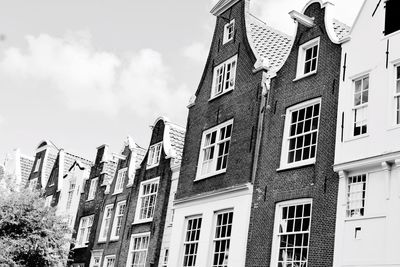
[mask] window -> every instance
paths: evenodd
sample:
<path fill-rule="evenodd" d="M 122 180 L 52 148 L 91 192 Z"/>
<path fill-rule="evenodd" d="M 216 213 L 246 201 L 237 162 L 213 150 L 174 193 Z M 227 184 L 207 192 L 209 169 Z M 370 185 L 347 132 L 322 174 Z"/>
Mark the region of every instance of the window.
<path fill-rule="evenodd" d="M 169 254 L 169 249 L 167 248 L 165 249 L 164 250 L 164 254 L 162 262 L 162 266 L 161 264 L 162 267 L 167 267 Z"/>
<path fill-rule="evenodd" d="M 103 250 L 94 250 L 92 251 L 91 252 L 91 257 L 89 266 L 92 267 L 100 267 L 101 260 L 103 252 Z"/>
<path fill-rule="evenodd" d="M 87 200 L 90 201 L 88 200 L 93 200 L 95 196 L 96 191 L 98 182 L 98 178 L 93 178 L 90 183 L 90 186 Z"/>
<path fill-rule="evenodd" d="M 211 99 L 216 97 L 224 93 L 234 89 L 236 72 L 237 59 L 237 55 L 235 55 L 235 56 L 222 63 L 214 68 L 213 81 L 213 83 L 211 95 Z"/>
<path fill-rule="evenodd" d="M 158 190 L 159 182 L 159 178 L 155 178 L 150 180 L 142 182 L 140 188 L 139 196 L 136 211 L 135 218 L 135 222 L 144 222 L 151 221 L 153 218 L 156 202 Z"/>
<path fill-rule="evenodd" d="M 281 168 L 288 167 L 295 167 L 314 163 L 316 155 L 317 149 L 318 131 L 319 127 L 320 107 L 321 109 L 320 99 L 314 99 L 289 108 L 287 109 L 286 114 L 285 127 L 282 147 Z"/>
<path fill-rule="evenodd" d="M 127 266 L 134 267 L 145 267 L 146 265 L 146 260 L 148 247 L 149 243 L 150 236 L 149 232 L 144 234 L 132 235 L 130 244 L 129 251 Z"/>
<path fill-rule="evenodd" d="M 216 222 L 214 238 L 214 245 L 213 260 L 212 267 L 228 267 L 228 262 L 229 252 L 231 232 L 232 228 L 233 214 L 232 210 L 228 212 L 223 212 L 216 214 Z"/>
<path fill-rule="evenodd" d="M 214 175 L 225 172 L 227 167 L 230 144 L 233 124 L 233 119 L 228 121 L 210 129 L 204 132 L 203 132 L 198 168 L 197 179 L 205 178 Z"/>
<path fill-rule="evenodd" d="M 115 255 L 111 255 L 109 256 L 105 256 L 104 262 L 103 265 L 105 267 L 114 267 L 115 265 L 116 260 Z"/>
<path fill-rule="evenodd" d="M 400 11 L 400 1 L 396 0 L 386 0 L 385 23 L 385 35 L 387 35 L 397 31 L 400 30 L 400 20 L 398 14 L 399 9 Z"/>
<path fill-rule="evenodd" d="M 395 108 L 396 120 L 396 124 L 400 124 L 400 65 L 395 67 L 395 79 L 396 77 L 395 93 L 394 98 L 395 96 Z"/>
<path fill-rule="evenodd" d="M 200 233 L 202 221 L 202 217 L 194 217 L 196 218 L 191 218 L 187 220 L 186 235 L 185 234 L 184 246 L 183 267 L 191 267 L 196 266 L 196 261 L 199 242 Z"/>
<path fill-rule="evenodd" d="M 38 179 L 36 178 L 29 181 L 29 189 L 31 190 L 35 190 L 37 189 L 37 185 Z"/>
<path fill-rule="evenodd" d="M 367 175 L 363 174 L 362 175 L 352 176 L 348 178 L 347 202 L 347 217 L 365 216 L 364 215 L 365 206 L 366 184 L 366 176 Z"/>
<path fill-rule="evenodd" d="M 99 238 L 99 242 L 103 242 L 106 241 L 109 228 L 110 228 L 111 218 L 112 214 L 113 204 L 105 206 L 102 223 L 101 225 Z"/>
<path fill-rule="evenodd" d="M 49 195 L 51 196 L 47 196 L 45 200 L 45 206 L 47 207 L 51 207 L 52 199 L 53 199 L 53 195 Z"/>
<path fill-rule="evenodd" d="M 224 30 L 223 43 L 224 44 L 232 40 L 233 40 L 234 36 L 234 32 L 235 28 L 234 29 L 235 21 L 236 20 L 232 20 L 224 26 Z"/>
<path fill-rule="evenodd" d="M 68 195 L 67 197 L 66 210 L 69 210 L 71 206 L 73 195 L 75 188 L 75 181 L 70 181 L 69 186 Z"/>
<path fill-rule="evenodd" d="M 125 200 L 121 202 L 117 203 L 116 213 L 114 218 L 112 231 L 111 238 L 113 240 L 115 240 L 119 238 L 121 232 L 122 224 L 122 220 L 124 215 L 126 204 Z"/>
<path fill-rule="evenodd" d="M 275 224 L 274 233 L 273 256 L 271 260 L 271 266 L 308 266 L 308 255 L 310 235 L 311 217 L 311 211 L 312 207 L 311 200 L 295 200 L 277 204 Z"/>
<path fill-rule="evenodd" d="M 77 236 L 77 242 L 76 246 L 78 247 L 82 247 L 87 245 L 89 241 L 90 233 L 92 227 L 93 221 L 93 215 L 89 215 L 91 216 L 82 217 L 80 221 L 79 228 Z"/>
<path fill-rule="evenodd" d="M 120 169 L 118 172 L 116 181 L 115 185 L 114 194 L 121 193 L 123 189 L 125 179 L 127 172 L 127 168 L 123 168 L 125 169 Z"/>
<path fill-rule="evenodd" d="M 36 162 L 34 170 L 34 172 L 38 172 L 41 164 L 41 158 L 39 157 Z"/>
<path fill-rule="evenodd" d="M 300 46 L 298 56 L 298 62 L 296 79 L 298 79 L 307 76 L 311 74 L 316 73 L 318 64 L 319 46 L 320 37 L 317 38 L 312 40 Z"/>
<path fill-rule="evenodd" d="M 369 77 L 368 76 L 361 78 L 354 81 L 354 102 L 353 111 L 354 115 L 353 134 L 354 136 L 358 136 L 367 133 L 367 113 L 368 101 L 369 81 Z"/>
<path fill-rule="evenodd" d="M 147 166 L 148 169 L 157 166 L 159 163 L 161 154 L 162 142 L 150 146 L 148 155 Z"/>
<path fill-rule="evenodd" d="M 76 263 L 72 264 L 72 267 L 85 267 L 85 264 L 83 263 Z"/>

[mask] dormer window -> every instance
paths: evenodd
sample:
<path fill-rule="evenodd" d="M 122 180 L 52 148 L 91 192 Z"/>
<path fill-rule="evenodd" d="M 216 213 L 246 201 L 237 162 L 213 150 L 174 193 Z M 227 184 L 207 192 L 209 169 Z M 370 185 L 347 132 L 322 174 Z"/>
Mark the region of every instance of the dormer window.
<path fill-rule="evenodd" d="M 232 40 L 233 40 L 234 34 L 234 30 L 235 20 L 232 20 L 224 26 L 224 33 L 223 40 L 223 44 L 225 44 Z"/>
<path fill-rule="evenodd" d="M 211 99 L 212 99 L 229 91 L 234 89 L 235 83 L 236 72 L 237 60 L 237 55 L 236 55 L 222 63 L 214 68 L 213 83 L 211 95 Z"/>
<path fill-rule="evenodd" d="M 396 0 L 386 0 L 385 21 L 385 32 L 384 30 L 385 35 L 388 35 L 399 30 L 400 30 L 400 19 L 398 15 L 398 13 L 400 9 L 400 1 Z"/>
<path fill-rule="evenodd" d="M 299 79 L 308 76 L 317 72 L 318 59 L 319 51 L 319 43 L 320 39 L 319 37 L 317 38 L 312 40 L 300 46 L 298 56 L 298 63 L 296 79 Z"/>

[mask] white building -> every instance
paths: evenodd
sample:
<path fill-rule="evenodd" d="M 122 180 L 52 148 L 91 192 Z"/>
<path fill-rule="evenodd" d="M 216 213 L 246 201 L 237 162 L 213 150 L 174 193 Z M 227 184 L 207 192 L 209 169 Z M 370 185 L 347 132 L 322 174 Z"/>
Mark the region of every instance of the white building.
<path fill-rule="evenodd" d="M 400 92 L 400 16 L 400 1 L 396 0 L 377 1 L 373 0 L 365 0 L 353 26 L 349 39 L 342 47 L 342 68 L 339 98 L 337 136 L 334 169 L 340 176 L 337 215 L 334 266 L 400 266 L 400 258 L 398 242 L 400 238 Z"/>

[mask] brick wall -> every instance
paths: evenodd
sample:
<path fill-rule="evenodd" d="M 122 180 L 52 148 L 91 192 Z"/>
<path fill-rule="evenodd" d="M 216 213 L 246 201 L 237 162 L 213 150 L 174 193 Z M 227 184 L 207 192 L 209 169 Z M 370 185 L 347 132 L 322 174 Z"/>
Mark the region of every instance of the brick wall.
<path fill-rule="evenodd" d="M 209 55 L 200 84 L 196 93 L 195 105 L 190 108 L 187 123 L 187 129 L 179 182 L 176 199 L 248 182 L 251 180 L 251 172 L 257 126 L 257 121 L 260 99 L 261 72 L 254 74 L 252 70 L 256 59 L 248 43 L 245 22 L 245 1 L 240 1 L 218 17 Z M 202 132 L 232 118 L 234 119 L 227 169 L 225 173 L 194 182 L 196 175 L 202 136 Z M 210 101 L 214 67 L 237 54 L 238 56 L 235 89 Z M 236 34 L 233 41 L 223 45 L 222 43 L 224 27 L 231 19 L 235 19 Z"/>
<path fill-rule="evenodd" d="M 305 14 L 311 17 L 315 17 L 316 26 L 309 28 L 299 25 L 293 48 L 285 64 L 273 80 L 271 86 L 271 108 L 267 110 L 264 122 L 264 129 L 253 198 L 253 204 L 248 242 L 246 266 L 269 266 L 271 259 L 271 251 L 276 203 L 287 200 L 306 198 L 313 198 L 309 258 L 309 266 L 332 266 L 334 242 L 336 205 L 338 182 L 337 176 L 333 171 L 337 105 L 341 52 L 341 46 L 332 43 L 326 33 L 324 22 L 324 11 L 317 2 L 307 8 Z M 286 109 L 291 106 L 321 96 L 321 110 L 316 163 L 310 166 L 281 171 L 276 171 L 280 166 L 281 152 Z M 295 81 L 299 45 L 319 36 L 320 38 L 320 47 L 317 74 Z"/>

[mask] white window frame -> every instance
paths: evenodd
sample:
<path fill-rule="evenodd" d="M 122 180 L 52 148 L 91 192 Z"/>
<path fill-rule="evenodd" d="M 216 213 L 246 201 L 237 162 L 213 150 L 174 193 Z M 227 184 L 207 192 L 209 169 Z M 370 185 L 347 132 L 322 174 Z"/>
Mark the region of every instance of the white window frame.
<path fill-rule="evenodd" d="M 98 177 L 94 178 L 92 178 L 90 182 L 90 185 L 88 194 L 87 201 L 93 200 L 95 197 L 96 192 L 98 184 Z"/>
<path fill-rule="evenodd" d="M 132 234 L 131 237 L 127 259 L 127 263 L 126 266 L 135 267 L 139 267 L 146 266 L 146 262 L 149 244 L 150 242 L 150 232 L 144 232 L 146 233 Z M 143 241 L 143 238 L 147 238 L 147 247 L 145 248 L 135 249 L 134 247 L 135 239 L 139 239 L 140 237 Z M 134 253 L 142 253 L 138 255 L 142 255 L 143 252 L 145 252 L 144 255 L 144 262 L 140 263 L 138 264 L 140 265 L 133 265 L 133 257 Z"/>
<path fill-rule="evenodd" d="M 319 128 L 321 117 L 322 103 L 321 98 L 316 98 L 298 104 L 290 107 L 286 109 L 285 121 L 283 137 L 282 146 L 280 167 L 279 169 L 293 168 L 306 165 L 314 164 L 316 160 L 318 149 Z M 308 159 L 297 161 L 293 161 L 292 163 L 288 163 L 289 159 L 289 151 L 290 139 L 295 138 L 290 136 L 292 113 L 301 110 L 310 106 L 314 106 L 319 104 L 319 108 L 318 123 L 316 130 L 307 131 L 307 133 L 315 133 L 316 131 L 316 135 L 315 152 L 314 157 Z M 300 134 L 296 134 L 295 136 L 299 136 L 301 135 L 305 136 L 304 131 Z M 302 148 L 306 147 L 303 144 Z M 311 128 L 312 126 L 312 120 L 311 122 Z M 310 140 L 310 144 L 313 142 Z"/>
<path fill-rule="evenodd" d="M 134 223 L 141 223 L 148 222 L 152 221 L 155 213 L 159 188 L 159 183 L 160 177 L 156 177 L 156 178 L 151 179 L 141 182 L 139 192 L 137 204 L 135 214 L 135 218 Z M 146 218 L 141 218 L 143 208 L 147 209 L 151 206 L 146 207 L 142 207 L 142 205 L 144 205 L 150 202 L 144 201 L 146 202 L 142 201 L 146 198 L 154 196 L 155 194 L 155 197 L 153 205 L 153 209 L 151 213 L 151 216 Z M 157 186 L 157 192 L 144 195 L 143 191 L 145 186 L 148 186 L 155 185 Z"/>
<path fill-rule="evenodd" d="M 122 201 L 117 203 L 116 211 L 115 211 L 113 223 L 112 227 L 110 240 L 118 240 L 120 235 L 120 233 L 117 235 L 116 231 L 119 226 L 119 231 L 121 231 L 123 226 L 123 224 L 122 226 L 124 216 L 126 211 L 126 201 Z M 121 206 L 124 206 L 123 212 L 121 214 Z"/>
<path fill-rule="evenodd" d="M 197 168 L 196 180 L 200 180 L 226 172 L 228 166 L 229 160 L 229 156 L 232 144 L 231 143 L 233 132 L 233 119 L 227 121 L 209 129 L 203 132 Z M 227 141 L 229 144 L 228 153 L 223 155 L 226 156 L 226 164 L 225 168 L 221 168 L 220 170 L 217 170 L 217 165 L 219 154 L 219 149 L 222 147 L 219 145 L 225 143 L 222 149 L 225 149 Z M 203 170 L 203 166 L 205 161 L 204 159 L 206 150 L 213 148 L 214 148 L 213 159 L 209 159 L 206 161 L 210 161 L 211 171 L 207 173 L 202 174 Z M 230 137 L 220 140 L 221 134 L 221 129 L 226 127 L 231 125 L 231 130 Z M 212 133 L 216 131 L 216 136 L 215 143 L 211 145 L 206 145 L 206 139 L 207 135 Z"/>
<path fill-rule="evenodd" d="M 51 207 L 52 199 L 53 199 L 53 195 L 50 195 L 46 197 L 45 202 L 45 206 L 47 207 Z"/>
<path fill-rule="evenodd" d="M 101 267 L 101 263 L 103 252 L 103 250 L 92 250 L 91 253 L 91 257 L 89 265 L 89 267 Z M 96 263 L 96 259 L 98 260 Z"/>
<path fill-rule="evenodd" d="M 234 90 L 236 81 L 236 71 L 238 63 L 238 56 L 237 54 L 223 62 L 214 68 L 213 73 L 213 80 L 210 100 L 214 99 L 230 91 Z M 229 71 L 226 70 L 229 68 Z"/>
<path fill-rule="evenodd" d="M 298 55 L 297 66 L 296 80 L 315 74 L 318 70 L 319 57 L 320 45 L 320 37 L 317 37 L 303 44 L 299 47 Z M 315 47 L 316 45 L 317 47 L 317 53 L 316 57 L 311 58 L 316 59 L 315 68 L 316 69 L 306 73 L 304 73 L 305 71 L 306 58 L 305 60 L 306 55 L 306 51 L 311 48 Z"/>
<path fill-rule="evenodd" d="M 32 190 L 36 190 L 38 181 L 38 178 L 33 178 L 35 179 L 31 179 L 29 182 L 29 188 L 32 192 Z"/>
<path fill-rule="evenodd" d="M 148 154 L 147 163 L 146 169 L 149 169 L 158 166 L 159 164 L 162 152 L 162 143 L 164 142 L 160 142 L 150 146 Z"/>
<path fill-rule="evenodd" d="M 67 195 L 66 210 L 69 210 L 71 207 L 72 202 L 73 198 L 73 196 L 76 186 L 76 181 L 74 180 L 69 182 L 69 186 Z"/>
<path fill-rule="evenodd" d="M 108 233 L 111 226 L 113 211 L 113 204 L 110 204 L 105 206 L 103 216 L 101 225 L 100 230 L 98 242 L 105 242 L 107 239 Z"/>
<path fill-rule="evenodd" d="M 364 217 L 366 214 L 367 191 L 368 189 L 368 173 L 361 173 L 357 174 L 354 174 L 346 176 L 346 218 L 357 218 Z M 357 210 L 356 205 L 355 207 L 354 203 L 361 201 L 361 205 L 357 208 L 360 210 L 358 214 L 351 212 Z M 358 196 L 357 198 L 351 197 L 352 194 L 356 196 L 361 193 L 362 194 L 361 198 Z M 356 189 L 359 191 L 351 191 L 352 185 Z M 359 177 L 361 181 L 356 181 Z M 362 188 L 360 191 L 360 186 Z M 364 179 L 364 181 L 361 180 Z"/>
<path fill-rule="evenodd" d="M 181 258 L 182 266 L 185 267 L 193 267 L 197 266 L 196 262 L 199 252 L 200 239 L 201 235 L 201 230 L 203 226 L 203 219 L 202 215 L 197 215 L 195 216 L 186 217 L 185 220 L 185 225 L 183 239 L 182 260 Z M 190 246 L 194 244 L 196 247 L 196 253 L 194 254 L 190 254 L 190 256 L 194 256 L 194 260 L 193 265 L 190 265 L 186 264 L 186 260 L 185 257 L 188 256 L 185 251 L 186 251 L 186 246 Z M 194 220 L 199 220 L 200 218 L 200 227 L 193 228 L 189 228 L 189 221 Z M 192 235 L 196 229 L 197 231 L 198 229 L 198 237 L 194 236 L 194 240 L 189 240 L 192 238 L 187 239 L 189 230 L 190 231 Z M 195 225 L 198 226 L 198 224 Z"/>
<path fill-rule="evenodd" d="M 114 260 L 114 262 L 112 266 L 113 267 L 117 266 L 116 265 L 116 255 L 108 255 L 104 257 L 103 263 L 103 267 L 108 267 L 108 260 Z"/>
<path fill-rule="evenodd" d="M 114 188 L 114 193 L 112 194 L 118 194 L 122 192 L 123 190 L 126 177 L 127 177 L 128 169 L 127 167 L 126 167 L 119 170 L 118 171 Z"/>
<path fill-rule="evenodd" d="M 214 213 L 214 223 L 213 227 L 214 229 L 212 250 L 211 265 L 213 267 L 224 267 L 228 266 L 229 262 L 229 250 L 231 246 L 232 231 L 234 212 L 232 208 L 228 210 L 224 210 L 220 211 Z M 231 214 L 231 220 L 230 224 L 229 221 L 224 225 L 222 221 L 220 225 L 217 218 L 226 214 Z M 216 251 L 217 249 L 221 249 L 224 242 L 225 241 L 227 245 L 223 251 Z M 222 256 L 225 258 L 223 263 L 218 263 L 219 257 Z M 222 236 L 222 231 L 225 230 L 225 236 Z M 217 257 L 217 264 L 215 264 L 215 257 Z M 221 231 L 217 231 L 217 227 L 219 227 Z M 216 235 L 221 234 L 221 237 Z M 218 246 L 216 245 L 221 242 Z"/>
<path fill-rule="evenodd" d="M 395 66 L 394 64 L 394 125 L 400 125 L 400 64 L 396 64 Z"/>
<path fill-rule="evenodd" d="M 42 157 L 39 157 L 36 162 L 35 167 L 33 172 L 35 173 L 38 172 L 42 161 Z"/>
<path fill-rule="evenodd" d="M 84 247 L 88 247 L 87 246 L 89 242 L 90 234 L 92 227 L 93 223 L 94 215 L 91 215 L 87 216 L 81 217 L 78 230 L 77 236 L 76 241 L 77 239 L 76 248 Z M 79 241 L 81 240 L 82 242 Z"/>
<path fill-rule="evenodd" d="M 274 225 L 272 246 L 271 253 L 271 262 L 270 267 L 277 267 L 279 260 L 279 253 L 281 242 L 281 236 L 287 235 L 304 234 L 308 234 L 308 240 L 307 245 L 301 244 L 302 247 L 306 247 L 307 251 L 307 266 L 308 266 L 310 243 L 311 229 L 312 225 L 313 207 L 313 203 L 312 199 L 299 199 L 281 202 L 276 204 Z M 302 205 L 306 205 L 308 204 L 312 205 L 310 207 L 309 226 L 308 230 L 304 231 L 303 230 L 283 233 L 279 231 L 282 225 L 286 226 L 283 221 L 282 217 L 284 208 L 288 208 L 292 206 Z M 293 224 L 293 229 L 295 228 L 295 224 Z M 297 218 L 296 213 L 294 218 Z M 302 218 L 307 219 L 302 216 Z"/>
<path fill-rule="evenodd" d="M 352 113 L 351 130 L 351 134 L 352 136 L 357 138 L 358 137 L 364 136 L 368 134 L 368 111 L 369 95 L 371 86 L 370 81 L 370 76 L 369 74 L 365 74 L 356 78 L 352 80 Z M 355 127 L 356 123 L 360 123 L 361 122 L 365 122 L 366 129 L 366 133 L 362 133 L 360 129 L 360 134 L 356 135 L 355 134 Z M 356 89 L 356 83 L 361 80 L 360 94 L 361 98 L 360 99 L 360 104 L 356 104 L 355 101 L 355 95 L 357 94 Z M 361 121 L 357 121 L 357 111 L 359 115 L 361 113 L 359 112 L 364 113 L 365 118 L 366 119 Z M 364 79 L 368 78 L 368 89 L 366 90 L 363 89 L 364 83 Z M 367 93 L 368 97 L 366 102 L 363 101 L 363 93 L 364 91 L 368 91 Z"/>
<path fill-rule="evenodd" d="M 234 39 L 235 31 L 235 21 L 233 18 L 230 22 L 225 24 L 224 29 L 223 40 L 223 44 L 225 44 L 233 40 Z"/>
<path fill-rule="evenodd" d="M 169 253 L 169 248 L 164 248 L 163 251 L 163 255 L 161 263 L 161 267 L 167 267 L 168 263 Z"/>
<path fill-rule="evenodd" d="M 74 263 L 73 262 L 72 267 L 85 267 L 85 264 L 83 263 Z"/>

